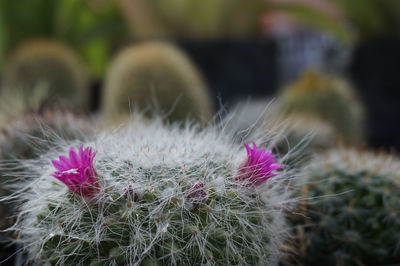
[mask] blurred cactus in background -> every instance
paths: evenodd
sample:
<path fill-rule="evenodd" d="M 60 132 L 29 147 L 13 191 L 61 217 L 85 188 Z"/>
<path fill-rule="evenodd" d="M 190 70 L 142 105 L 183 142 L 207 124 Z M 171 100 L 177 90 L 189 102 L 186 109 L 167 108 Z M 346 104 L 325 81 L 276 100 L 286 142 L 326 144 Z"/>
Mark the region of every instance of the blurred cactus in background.
<path fill-rule="evenodd" d="M 332 124 L 340 135 L 345 144 L 354 145 L 361 145 L 364 139 L 364 109 L 354 90 L 349 85 L 346 81 L 337 77 L 326 75 L 311 71 L 308 71 L 296 82 L 288 86 L 278 98 L 282 107 L 283 111 L 296 114 L 308 114 L 319 117 L 325 121 Z"/>
<path fill-rule="evenodd" d="M 145 43 L 130 47 L 122 51 L 115 59 L 111 65 L 105 83 L 105 87 L 103 99 L 103 110 L 107 118 L 114 119 L 123 116 L 127 116 L 136 108 L 142 109 L 154 107 L 150 104 L 154 103 L 156 108 L 166 112 L 171 112 L 166 116 L 170 120 L 183 120 L 189 117 L 199 119 L 210 119 L 213 114 L 213 103 L 210 97 L 208 89 L 195 66 L 179 49 L 171 45 L 164 43 Z"/>
<path fill-rule="evenodd" d="M 399 159 L 390 155 L 378 154 L 353 150 L 332 150 L 326 154 L 317 156 L 310 166 L 305 170 L 304 201 L 299 210 L 298 215 L 292 216 L 292 222 L 297 228 L 297 237 L 288 244 L 293 246 L 296 254 L 292 259 L 298 264 L 305 265 L 394 265 L 400 261 L 400 215 L 399 210 L 400 188 L 400 163 Z"/>
<path fill-rule="evenodd" d="M 20 219 L 14 228 L 18 233 L 18 240 L 28 251 L 29 261 L 40 264 L 67 265 L 258 265 L 275 264 L 281 255 L 279 247 L 287 230 L 282 210 L 289 207 L 292 199 L 288 184 L 293 177 L 291 172 L 282 167 L 280 159 L 264 148 L 233 143 L 229 136 L 220 133 L 213 126 L 199 132 L 198 127 L 189 126 L 182 128 L 177 124 L 165 128 L 160 118 L 147 123 L 135 114 L 131 126 L 112 133 L 104 133 L 76 150 L 78 144 L 64 145 L 62 154 L 69 155 L 58 157 L 60 151 L 53 151 L 33 161 L 19 162 L 28 168 L 16 177 L 31 176 L 34 183 L 21 181 L 17 186 L 30 188 L 19 195 L 23 203 Z"/>
<path fill-rule="evenodd" d="M 85 68 L 74 53 L 67 47 L 60 43 L 49 40 L 35 40 L 24 43 L 9 58 L 4 69 L 3 76 L 3 84 L 4 90 L 11 90 L 20 89 L 24 91 L 36 90 L 40 86 L 48 91 L 43 101 L 50 105 L 59 104 L 66 107 L 77 107 L 83 109 L 88 109 L 90 93 L 89 90 L 89 82 L 87 72 Z"/>
<path fill-rule="evenodd" d="M 93 121 L 88 117 L 76 114 L 66 110 L 55 110 L 47 109 L 36 112 L 30 112 L 15 118 L 2 128 L 0 134 L 0 160 L 13 160 L 35 158 L 58 142 L 77 139 L 83 140 L 94 134 Z"/>
<path fill-rule="evenodd" d="M 291 115 L 288 117 L 282 117 L 280 123 L 283 127 L 278 129 L 280 133 L 276 147 L 278 154 L 287 154 L 291 149 L 292 151 L 293 158 L 288 158 L 287 164 L 295 167 L 299 167 L 307 163 L 315 153 L 320 153 L 335 147 L 340 139 L 340 136 L 334 127 L 329 123 L 315 116 L 309 115 Z M 267 127 L 266 130 L 270 130 Z"/>
<path fill-rule="evenodd" d="M 28 1 L 20 0 L 0 0 L 0 27 L 2 30 L 0 33 L 0 47 L 4 39 L 4 52 L 8 52 L 18 45 L 33 38 L 43 38 L 54 39 L 64 43 L 76 51 L 90 68 L 90 74 L 100 78 L 104 73 L 109 59 L 114 49 L 126 39 L 126 29 L 122 18 L 114 1 L 98 1 L 95 3 L 91 0 L 32 0 Z"/>

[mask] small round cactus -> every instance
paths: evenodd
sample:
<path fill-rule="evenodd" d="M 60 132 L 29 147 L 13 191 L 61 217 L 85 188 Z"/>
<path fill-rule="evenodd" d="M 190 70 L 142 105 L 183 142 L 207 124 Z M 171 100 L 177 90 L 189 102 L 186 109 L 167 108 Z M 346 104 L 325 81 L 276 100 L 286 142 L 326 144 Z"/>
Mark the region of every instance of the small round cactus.
<path fill-rule="evenodd" d="M 19 89 L 29 92 L 43 86 L 47 91 L 47 94 L 44 100 L 48 103 L 54 103 L 63 105 L 65 107 L 78 107 L 86 110 L 89 100 L 88 79 L 85 68 L 73 52 L 67 47 L 60 43 L 50 40 L 34 40 L 23 43 L 5 63 L 3 77 L 3 85 L 4 89 L 12 90 Z"/>
<path fill-rule="evenodd" d="M 111 65 L 106 80 L 103 101 L 103 108 L 106 116 L 114 120 L 120 116 L 129 115 L 133 109 L 142 109 L 150 108 L 153 102 L 160 111 L 169 112 L 166 119 L 173 120 L 185 120 L 188 116 L 197 119 L 207 119 L 211 118 L 213 110 L 213 104 L 207 88 L 198 71 L 188 58 L 179 50 L 175 47 L 169 44 L 163 43 L 145 43 L 130 47 L 124 50 L 119 54 Z"/>
<path fill-rule="evenodd" d="M 298 238 L 293 241 L 297 255 L 292 258 L 302 265 L 393 265 L 400 262 L 400 211 L 399 207 L 400 191 L 400 160 L 394 156 L 341 149 L 331 151 L 315 160 L 306 171 L 306 184 L 303 190 L 305 199 L 299 211 L 302 215 L 292 216 L 293 224 L 297 226 Z"/>
<path fill-rule="evenodd" d="M 308 71 L 295 83 L 287 87 L 279 98 L 283 110 L 288 112 L 297 114 L 302 113 L 306 113 L 317 116 L 333 125 L 342 138 L 342 141 L 346 144 L 357 145 L 362 144 L 364 136 L 364 109 L 354 90 L 350 87 L 348 83 L 337 77 L 326 75 L 311 71 Z"/>
<path fill-rule="evenodd" d="M 201 130 L 195 126 L 175 124 L 165 127 L 161 118 L 144 123 L 136 114 L 131 126 L 112 132 L 106 132 L 83 144 L 73 142 L 60 151 L 54 150 L 34 161 L 25 162 L 27 169 L 21 176 L 28 175 L 34 179 L 27 182 L 26 189 L 20 196 L 23 202 L 18 223 L 12 228 L 18 232 L 17 241 L 25 246 L 30 261 L 40 264 L 63 265 L 275 265 L 282 254 L 279 248 L 287 231 L 283 209 L 290 206 L 291 196 L 289 185 L 292 175 L 272 152 L 255 144 L 249 145 L 234 144 L 229 136 L 222 134 L 214 126 Z"/>

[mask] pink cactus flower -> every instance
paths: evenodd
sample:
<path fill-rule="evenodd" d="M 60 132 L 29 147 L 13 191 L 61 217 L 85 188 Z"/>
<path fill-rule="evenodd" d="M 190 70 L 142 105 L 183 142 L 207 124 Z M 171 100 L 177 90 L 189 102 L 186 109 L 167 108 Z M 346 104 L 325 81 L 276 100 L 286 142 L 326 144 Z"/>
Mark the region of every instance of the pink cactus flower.
<path fill-rule="evenodd" d="M 51 175 L 56 178 L 62 182 L 67 185 L 70 190 L 82 196 L 87 197 L 92 197 L 99 192 L 100 189 L 97 178 L 97 174 L 93 164 L 94 156 L 95 158 L 96 152 L 92 152 L 92 148 L 88 147 L 84 149 L 81 144 L 78 154 L 72 146 L 69 151 L 69 158 L 64 156 L 59 156 L 59 161 L 55 160 L 52 160 L 52 164 L 58 170 Z"/>
<path fill-rule="evenodd" d="M 188 190 L 187 198 L 195 203 L 199 203 L 203 201 L 204 201 L 207 196 L 207 194 L 205 190 L 204 191 L 204 186 L 203 182 L 199 181 L 192 185 Z"/>
<path fill-rule="evenodd" d="M 239 168 L 238 175 L 234 180 L 244 182 L 246 186 L 256 185 L 257 186 L 262 184 L 268 179 L 277 175 L 276 170 L 279 170 L 283 168 L 283 166 L 274 160 L 277 155 L 272 154 L 272 150 L 266 150 L 263 148 L 258 148 L 254 142 L 252 149 L 248 144 L 244 144 L 247 152 L 247 159 L 241 164 Z"/>

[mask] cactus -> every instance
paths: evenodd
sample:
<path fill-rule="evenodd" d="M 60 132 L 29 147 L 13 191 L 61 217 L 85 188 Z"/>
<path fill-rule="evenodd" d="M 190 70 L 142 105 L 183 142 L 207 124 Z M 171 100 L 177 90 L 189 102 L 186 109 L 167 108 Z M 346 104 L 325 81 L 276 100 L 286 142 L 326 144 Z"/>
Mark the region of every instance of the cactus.
<path fill-rule="evenodd" d="M 131 47 L 126 49 L 119 54 L 111 66 L 106 80 L 103 105 L 104 111 L 107 116 L 113 119 L 121 115 L 129 115 L 135 105 L 142 109 L 149 107 L 150 103 L 154 101 L 162 111 L 170 111 L 169 119 L 174 120 L 181 120 L 186 119 L 188 115 L 194 118 L 202 118 L 209 119 L 212 115 L 212 105 L 208 91 L 196 68 L 185 55 L 184 55 L 176 48 L 171 45 L 163 43 L 148 43 Z"/>
<path fill-rule="evenodd" d="M 285 138 L 288 144 L 288 149 L 290 149 L 305 139 L 308 134 L 313 136 L 309 143 L 312 150 L 318 150 L 316 151 L 326 150 L 334 147 L 336 142 L 338 139 L 337 133 L 331 124 L 325 122 L 317 117 L 309 116 L 305 116 L 296 115 L 288 117 L 285 121 L 287 125 L 287 132 Z"/>
<path fill-rule="evenodd" d="M 93 121 L 88 117 L 80 116 L 66 110 L 52 110 L 48 109 L 35 113 L 28 113 L 16 119 L 12 122 L 2 128 L 0 134 L 0 160 L 6 160 L 25 159 L 34 158 L 42 153 L 61 140 L 71 140 L 78 139 L 83 140 L 93 133 Z"/>
<path fill-rule="evenodd" d="M 51 103 L 55 102 L 61 104 L 65 107 L 78 107 L 83 108 L 88 105 L 89 100 L 88 79 L 84 67 L 72 51 L 67 47 L 60 43 L 49 40 L 35 40 L 23 43 L 7 61 L 4 67 L 3 83 L 3 87 L 10 90 L 21 89 L 27 92 L 43 85 L 48 90 L 46 102 Z"/>
<path fill-rule="evenodd" d="M 320 74 L 316 72 L 309 71 L 302 76 L 299 81 L 287 87 L 280 97 L 280 101 L 284 110 L 291 113 L 307 113 L 317 116 L 333 125 L 341 136 L 345 144 L 352 144 L 357 145 L 362 144 L 364 132 L 364 112 L 363 107 L 356 95 L 356 92 L 343 80 L 336 77 Z"/>
<path fill-rule="evenodd" d="M 13 177 L 13 171 L 21 171 L 21 168 L 7 167 L 9 163 L 15 162 L 24 159 L 32 159 L 39 156 L 51 147 L 63 141 L 78 139 L 84 140 L 93 132 L 91 119 L 78 116 L 67 111 L 61 111 L 45 110 L 40 112 L 24 114 L 18 118 L 14 118 L 10 123 L 0 129 L 0 196 L 4 197 L 12 195 L 12 191 L 6 187 L 15 184 L 15 180 Z M 15 202 L 8 203 L 4 202 L 0 202 L 0 231 L 8 227 L 13 223 L 13 217 L 11 217 L 15 212 L 14 208 Z M 11 237 L 1 232 L 0 237 Z M 0 260 L 7 258 L 0 255 Z"/>
<path fill-rule="evenodd" d="M 230 136 L 225 135 L 213 127 L 201 130 L 196 126 L 174 124 L 165 126 L 160 118 L 145 122 L 136 114 L 130 126 L 100 135 L 76 149 L 79 143 L 73 142 L 60 151 L 54 150 L 34 161 L 26 162 L 28 169 L 20 175 L 34 178 L 25 184 L 19 183 L 17 187 L 28 188 L 19 194 L 23 202 L 18 222 L 13 228 L 18 232 L 17 240 L 27 248 L 29 261 L 39 264 L 66 265 L 265 265 L 275 264 L 281 255 L 279 247 L 287 231 L 282 209 L 290 206 L 291 194 L 288 189 L 292 174 L 272 152 L 256 146 L 234 144 Z M 58 157 L 60 153 L 69 155 Z"/>
<path fill-rule="evenodd" d="M 308 184 L 304 186 L 305 200 L 301 208 L 301 215 L 293 217 L 293 222 L 297 227 L 298 234 L 296 262 L 305 265 L 394 265 L 400 261 L 400 215 L 399 210 L 400 188 L 400 160 L 391 155 L 377 154 L 352 150 L 339 149 L 331 151 L 323 156 L 319 156 L 318 161 L 314 161 L 306 172 L 306 179 Z"/>

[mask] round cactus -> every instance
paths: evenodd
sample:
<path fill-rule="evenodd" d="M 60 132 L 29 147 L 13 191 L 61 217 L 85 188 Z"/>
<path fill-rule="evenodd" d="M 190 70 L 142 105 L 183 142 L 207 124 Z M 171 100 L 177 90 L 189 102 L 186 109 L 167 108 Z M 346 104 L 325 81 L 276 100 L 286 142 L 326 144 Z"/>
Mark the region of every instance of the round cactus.
<path fill-rule="evenodd" d="M 173 46 L 165 43 L 146 43 L 127 48 L 119 54 L 111 65 L 109 72 L 106 79 L 105 90 L 103 100 L 103 108 L 106 115 L 112 119 L 122 115 L 129 115 L 134 108 L 141 109 L 149 108 L 153 102 L 159 110 L 163 111 L 170 112 L 167 118 L 171 120 L 183 120 L 189 117 L 199 119 L 209 119 L 212 115 L 212 102 L 209 95 L 208 90 L 197 69 L 183 53 Z"/>
<path fill-rule="evenodd" d="M 69 265 L 264 265 L 276 264 L 281 254 L 279 247 L 287 230 L 283 212 L 291 198 L 288 184 L 293 176 L 272 152 L 254 144 L 245 146 L 233 143 L 230 137 L 221 134 L 214 126 L 200 131 L 198 127 L 188 126 L 183 128 L 179 125 L 164 126 L 160 119 L 145 123 L 135 115 L 132 126 L 98 136 L 93 141 L 82 144 L 75 142 L 65 146 L 63 151 L 52 151 L 37 160 L 25 162 L 28 170 L 21 175 L 35 178 L 26 184 L 27 190 L 20 194 L 23 200 L 20 218 L 14 228 L 18 233 L 17 241 L 26 247 L 30 261 L 40 264 Z"/>
<path fill-rule="evenodd" d="M 288 112 L 295 113 L 308 113 L 317 116 L 333 125 L 341 136 L 343 141 L 347 144 L 352 144 L 357 145 L 362 144 L 364 132 L 364 109 L 354 90 L 350 87 L 348 83 L 343 80 L 336 77 L 321 74 L 310 71 L 304 74 L 297 82 L 287 87 L 279 99 L 283 109 Z"/>
<path fill-rule="evenodd" d="M 0 196 L 9 196 L 12 192 L 7 187 L 15 184 L 14 171 L 21 171 L 21 167 L 8 167 L 14 162 L 25 159 L 32 159 L 37 157 L 53 146 L 58 145 L 64 141 L 78 139 L 82 140 L 86 139 L 88 135 L 93 134 L 91 119 L 82 117 L 66 111 L 56 111 L 49 110 L 40 112 L 24 114 L 17 118 L 13 119 L 13 121 L 0 129 Z M 14 204 L 9 204 L 2 202 L 0 204 L 0 229 L 3 230 L 12 224 L 12 220 L 11 215 L 14 211 Z M 1 237 L 5 234 L 1 233 Z"/>
<path fill-rule="evenodd" d="M 4 67 L 3 80 L 3 85 L 4 89 L 12 90 L 19 89 L 26 91 L 30 91 L 42 87 L 47 90 L 47 94 L 44 100 L 48 103 L 55 103 L 63 105 L 65 107 L 79 107 L 87 110 L 89 98 L 88 78 L 84 67 L 74 53 L 69 48 L 58 42 L 49 40 L 34 40 L 22 44 L 7 61 Z"/>
<path fill-rule="evenodd" d="M 297 254 L 294 258 L 299 264 L 306 265 L 392 265 L 400 262 L 400 215 L 399 211 L 400 187 L 400 160 L 392 156 L 352 150 L 334 150 L 315 160 L 306 171 L 306 180 L 308 184 L 303 188 L 305 199 L 300 210 L 301 215 L 292 217 L 294 223 L 297 227 L 298 238 L 291 243 L 296 243 Z"/>

